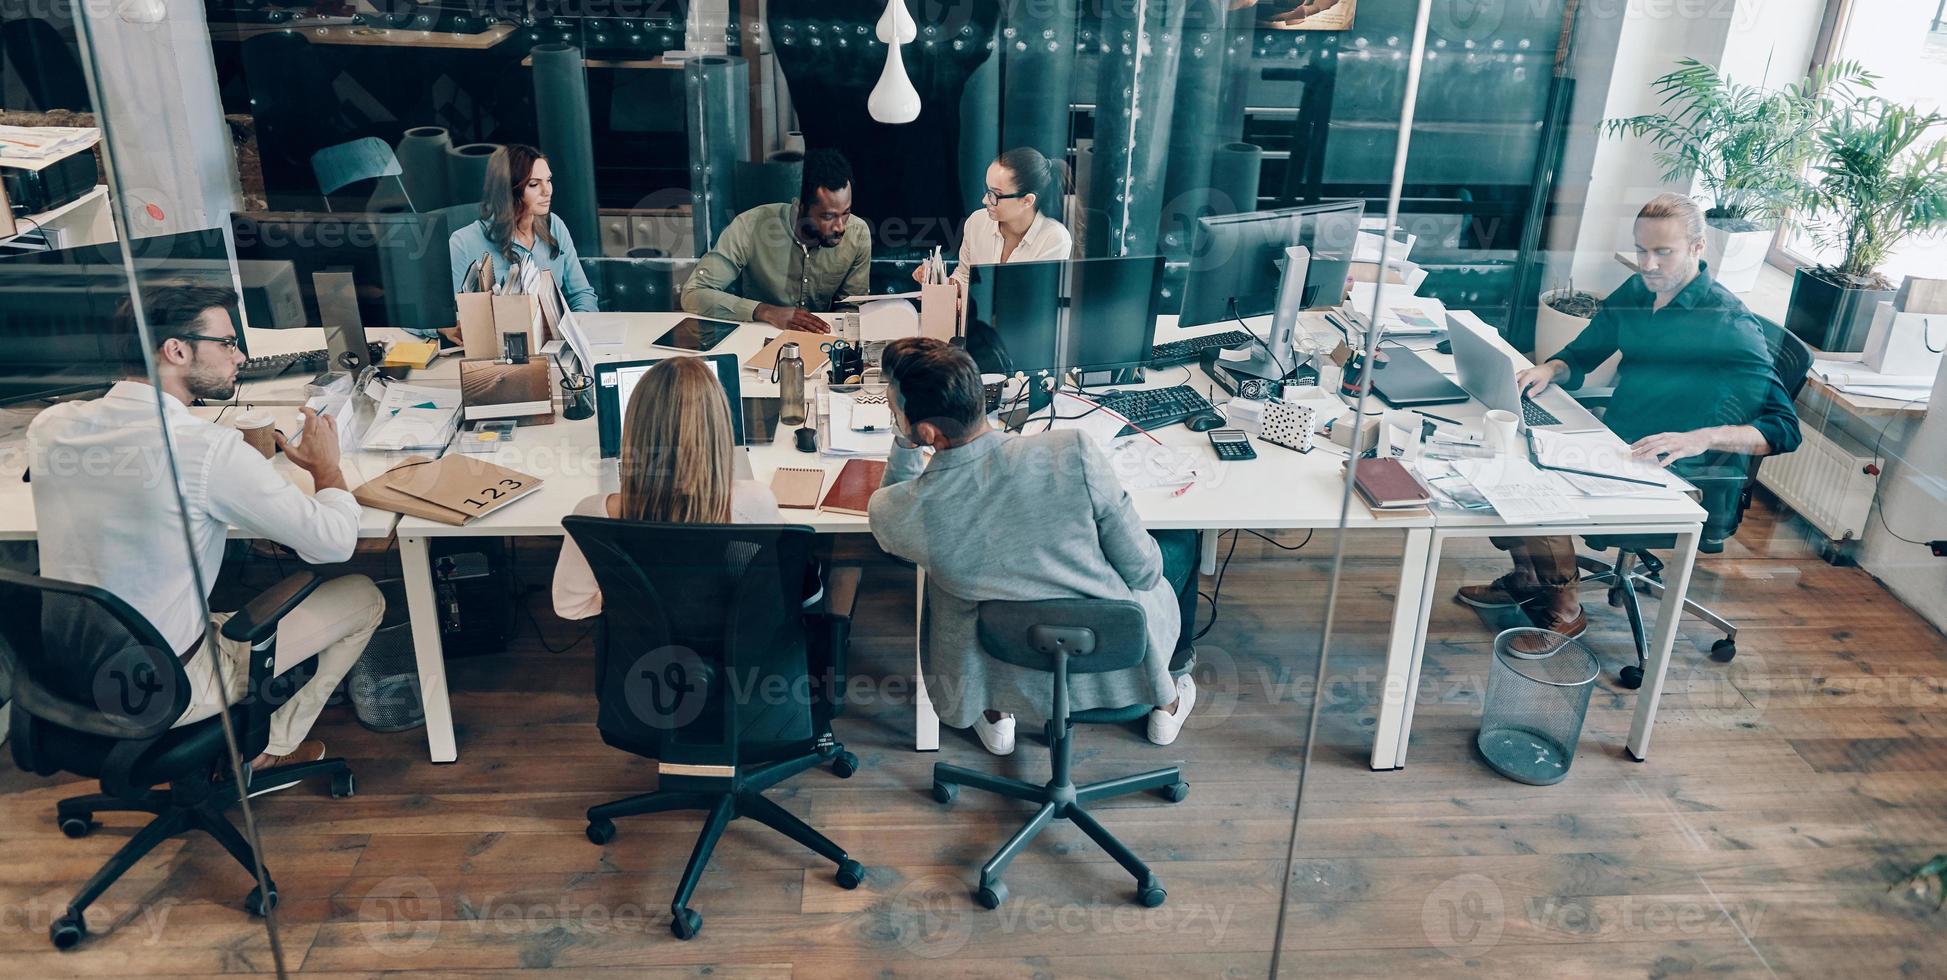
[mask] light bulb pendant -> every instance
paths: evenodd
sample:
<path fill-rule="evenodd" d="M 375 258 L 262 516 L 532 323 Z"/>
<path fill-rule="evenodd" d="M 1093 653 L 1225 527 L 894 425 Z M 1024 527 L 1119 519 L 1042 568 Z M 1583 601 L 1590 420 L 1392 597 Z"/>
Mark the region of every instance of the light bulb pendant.
<path fill-rule="evenodd" d="M 899 44 L 887 45 L 887 60 L 877 83 L 868 98 L 868 112 L 875 121 L 890 124 L 902 124 L 914 121 L 921 111 L 921 102 L 919 94 L 906 74 Z"/>
<path fill-rule="evenodd" d="M 904 0 L 889 0 L 876 25 L 875 32 L 878 39 L 885 44 L 903 44 L 912 43 L 916 37 L 916 24 L 906 9 Z"/>

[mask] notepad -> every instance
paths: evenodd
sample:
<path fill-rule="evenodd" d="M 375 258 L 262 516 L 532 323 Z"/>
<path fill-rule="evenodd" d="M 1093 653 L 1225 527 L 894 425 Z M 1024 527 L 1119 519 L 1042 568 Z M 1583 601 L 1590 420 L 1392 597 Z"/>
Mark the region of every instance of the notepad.
<path fill-rule="evenodd" d="M 847 461 L 822 501 L 821 510 L 828 512 L 860 516 L 867 516 L 870 497 L 881 486 L 887 464 L 884 460 L 851 459 Z"/>
<path fill-rule="evenodd" d="M 417 369 L 426 367 L 439 352 L 438 342 L 434 340 L 395 343 L 387 350 L 382 367 L 407 367 Z"/>
<path fill-rule="evenodd" d="M 780 508 L 791 508 L 815 509 L 818 505 L 820 491 L 823 487 L 825 473 L 821 469 L 797 467 L 780 467 L 774 473 L 770 485 Z"/>

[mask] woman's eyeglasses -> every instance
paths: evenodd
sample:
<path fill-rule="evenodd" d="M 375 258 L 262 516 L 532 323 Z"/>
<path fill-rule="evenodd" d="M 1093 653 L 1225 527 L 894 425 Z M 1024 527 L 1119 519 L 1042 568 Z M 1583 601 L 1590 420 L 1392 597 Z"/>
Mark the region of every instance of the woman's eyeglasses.
<path fill-rule="evenodd" d="M 983 200 L 987 203 L 992 204 L 1004 200 L 1024 198 L 1029 192 L 1003 193 L 987 187 Z"/>

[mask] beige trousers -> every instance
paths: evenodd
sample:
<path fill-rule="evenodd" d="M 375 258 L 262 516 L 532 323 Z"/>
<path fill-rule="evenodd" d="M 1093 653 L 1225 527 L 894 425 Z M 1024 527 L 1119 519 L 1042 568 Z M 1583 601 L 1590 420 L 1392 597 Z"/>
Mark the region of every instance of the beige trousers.
<path fill-rule="evenodd" d="M 280 621 L 276 636 L 274 675 L 278 675 L 315 656 L 318 661 L 315 676 L 271 715 L 269 739 L 265 751 L 274 755 L 290 754 L 302 742 L 342 678 L 358 660 L 384 616 L 384 597 L 368 577 L 352 574 L 326 581 Z M 212 613 L 214 652 L 221 657 L 228 696 L 219 696 L 216 674 L 208 646 L 184 663 L 192 688 L 191 704 L 175 726 L 182 726 L 213 717 L 225 706 L 241 700 L 249 684 L 249 644 L 221 637 L 220 629 L 233 613 Z"/>

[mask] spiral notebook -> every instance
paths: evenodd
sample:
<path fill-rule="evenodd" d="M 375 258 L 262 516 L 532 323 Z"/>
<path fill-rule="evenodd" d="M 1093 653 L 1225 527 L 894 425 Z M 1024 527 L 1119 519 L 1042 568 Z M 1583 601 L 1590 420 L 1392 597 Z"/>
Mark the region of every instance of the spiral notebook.
<path fill-rule="evenodd" d="M 822 489 L 825 475 L 822 469 L 795 467 L 779 467 L 774 473 L 770 485 L 780 508 L 816 509 L 819 503 L 819 494 Z"/>

